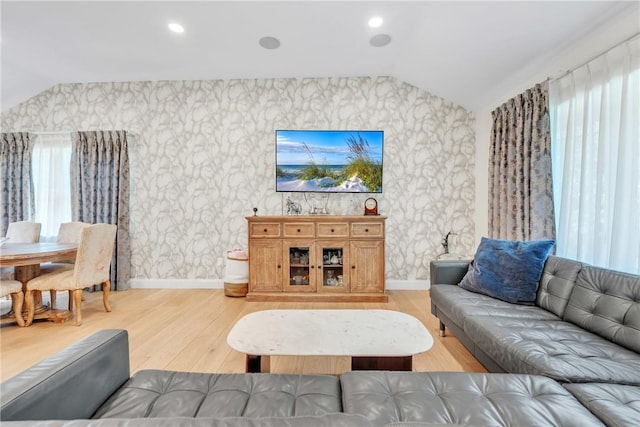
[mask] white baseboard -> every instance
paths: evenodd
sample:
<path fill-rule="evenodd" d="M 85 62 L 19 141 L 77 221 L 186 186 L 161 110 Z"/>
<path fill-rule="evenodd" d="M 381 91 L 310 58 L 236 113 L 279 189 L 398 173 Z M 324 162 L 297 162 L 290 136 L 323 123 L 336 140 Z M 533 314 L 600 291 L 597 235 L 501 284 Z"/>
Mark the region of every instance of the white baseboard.
<path fill-rule="evenodd" d="M 146 289 L 224 289 L 224 279 L 146 279 L 138 278 L 130 280 L 131 288 Z M 391 290 L 428 290 L 430 287 L 429 280 L 386 280 L 386 289 Z"/>

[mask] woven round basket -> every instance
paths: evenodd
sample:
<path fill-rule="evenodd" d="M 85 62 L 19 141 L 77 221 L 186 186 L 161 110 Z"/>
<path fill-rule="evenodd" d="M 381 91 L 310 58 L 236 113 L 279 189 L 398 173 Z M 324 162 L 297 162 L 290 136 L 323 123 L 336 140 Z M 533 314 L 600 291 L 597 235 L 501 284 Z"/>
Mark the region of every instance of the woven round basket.
<path fill-rule="evenodd" d="M 245 297 L 248 292 L 248 283 L 232 283 L 224 282 L 224 292 L 225 296 L 234 297 Z"/>

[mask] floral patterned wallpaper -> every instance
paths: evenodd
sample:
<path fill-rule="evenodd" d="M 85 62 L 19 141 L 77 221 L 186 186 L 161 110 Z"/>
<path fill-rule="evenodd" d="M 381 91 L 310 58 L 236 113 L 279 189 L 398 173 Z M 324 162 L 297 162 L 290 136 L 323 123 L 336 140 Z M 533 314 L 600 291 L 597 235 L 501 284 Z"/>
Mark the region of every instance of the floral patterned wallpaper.
<path fill-rule="evenodd" d="M 224 254 L 227 249 L 247 246 L 246 216 L 253 214 L 252 208 L 257 206 L 259 215 L 282 215 L 287 195 L 308 209 L 308 203 L 300 193 L 275 193 L 275 129 L 381 129 L 385 131 L 383 193 L 377 195 L 380 213 L 387 216 L 386 278 L 393 281 L 421 281 L 429 278 L 429 262 L 439 254 L 442 235 L 451 230 L 456 234 L 451 246 L 452 252 L 464 254 L 474 253 L 474 152 L 474 115 L 463 108 L 396 79 L 387 77 L 128 82 L 57 85 L 1 115 L 3 131 L 58 131 L 124 129 L 134 134 L 130 142 L 132 278 L 144 279 L 221 279 L 224 275 Z M 326 202 L 330 213 L 360 214 L 367 195 L 332 194 Z"/>

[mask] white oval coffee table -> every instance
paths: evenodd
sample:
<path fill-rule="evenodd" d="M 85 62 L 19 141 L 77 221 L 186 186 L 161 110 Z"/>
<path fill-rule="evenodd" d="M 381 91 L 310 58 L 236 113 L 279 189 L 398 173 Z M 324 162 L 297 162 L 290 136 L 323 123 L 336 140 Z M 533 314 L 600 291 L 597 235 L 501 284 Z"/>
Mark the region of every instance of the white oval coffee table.
<path fill-rule="evenodd" d="M 413 316 L 401 312 L 389 310 L 344 310 L 329 309 L 325 310 L 267 310 L 255 312 L 244 316 L 233 326 L 227 338 L 227 342 L 233 349 L 247 354 L 246 372 L 270 372 L 270 356 L 352 356 L 352 370 L 412 370 L 412 356 L 429 350 L 433 344 L 433 338 L 421 322 Z"/>

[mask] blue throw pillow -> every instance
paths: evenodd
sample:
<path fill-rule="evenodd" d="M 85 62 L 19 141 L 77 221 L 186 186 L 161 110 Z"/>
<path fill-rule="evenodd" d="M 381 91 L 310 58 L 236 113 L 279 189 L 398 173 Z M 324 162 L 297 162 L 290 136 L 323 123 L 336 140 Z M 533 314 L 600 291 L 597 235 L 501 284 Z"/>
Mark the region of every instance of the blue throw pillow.
<path fill-rule="evenodd" d="M 535 302 L 537 289 L 544 265 L 549 253 L 555 242 L 551 240 L 527 241 L 529 242 L 492 239 L 483 237 L 467 273 L 458 285 L 464 289 L 513 303 L 522 304 L 531 304 Z"/>

